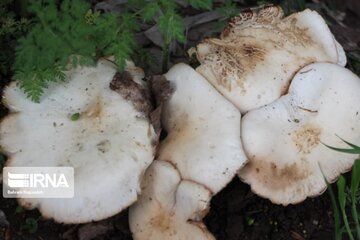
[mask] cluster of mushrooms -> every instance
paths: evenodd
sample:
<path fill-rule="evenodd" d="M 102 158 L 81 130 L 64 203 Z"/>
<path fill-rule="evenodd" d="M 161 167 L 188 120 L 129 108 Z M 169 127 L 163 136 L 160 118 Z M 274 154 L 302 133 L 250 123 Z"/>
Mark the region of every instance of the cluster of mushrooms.
<path fill-rule="evenodd" d="M 96 67 L 73 69 L 67 73 L 69 81 L 50 86 L 40 104 L 30 102 L 15 81 L 7 87 L 3 96 L 4 102 L 11 112 L 0 124 L 0 145 L 8 156 L 7 166 L 72 166 L 75 171 L 75 197 L 71 199 L 42 199 L 18 197 L 19 203 L 26 208 L 38 208 L 43 216 L 65 223 L 81 223 L 100 220 L 116 214 L 130 206 L 129 220 L 134 239 L 214 239 L 201 220 L 208 212 L 211 198 L 227 185 L 235 175 L 250 185 L 253 192 L 278 204 L 286 205 L 298 203 L 309 197 L 314 197 L 324 192 L 327 186 L 324 178 L 333 183 L 341 173 L 351 169 L 356 156 L 331 150 L 324 145 L 344 147 L 343 139 L 360 146 L 360 78 L 345 68 L 346 58 L 344 51 L 318 13 L 308 10 L 283 17 L 282 9 L 273 5 L 244 12 L 230 22 L 219 38 L 206 39 L 190 52 L 196 55 L 201 65 L 196 69 L 182 63 L 175 65 L 164 76 L 156 76 L 147 82 L 143 82 L 144 73 L 131 62 L 127 63 L 126 71 L 120 74 L 113 63 L 105 59 L 99 61 Z M 162 127 L 167 134 L 165 138 L 158 141 Z M 71 116 L 80 113 L 78 121 L 72 121 Z"/>

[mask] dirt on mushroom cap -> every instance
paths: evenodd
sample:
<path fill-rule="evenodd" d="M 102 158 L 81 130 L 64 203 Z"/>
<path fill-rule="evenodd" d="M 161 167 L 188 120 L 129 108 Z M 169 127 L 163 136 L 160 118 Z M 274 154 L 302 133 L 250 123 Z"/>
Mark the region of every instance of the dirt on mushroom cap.
<path fill-rule="evenodd" d="M 137 111 L 142 112 L 148 116 L 153 109 L 153 107 L 151 103 L 150 94 L 148 90 L 139 84 L 133 81 L 133 77 L 130 72 L 126 71 L 121 73 L 117 72 L 114 76 L 110 84 L 110 89 L 111 89 L 117 92 L 125 99 L 132 102 Z"/>
<path fill-rule="evenodd" d="M 297 71 L 308 64 L 315 62 L 331 62 L 345 65 L 344 51 L 334 38 L 324 21 L 318 13 L 308 10 L 283 18 L 283 13 L 280 7 L 272 6 L 264 8 L 246 11 L 231 21 L 228 28 L 224 31 L 220 39 L 207 39 L 197 46 L 197 57 L 201 64 L 197 69 L 213 86 L 240 109 L 242 113 L 269 103 L 286 93 L 291 79 Z"/>

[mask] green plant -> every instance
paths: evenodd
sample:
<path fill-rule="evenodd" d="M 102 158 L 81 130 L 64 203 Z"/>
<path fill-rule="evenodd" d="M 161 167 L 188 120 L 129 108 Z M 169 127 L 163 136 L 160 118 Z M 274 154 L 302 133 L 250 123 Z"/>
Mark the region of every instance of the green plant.
<path fill-rule="evenodd" d="M 32 28 L 26 36 L 19 39 L 16 51 L 16 59 L 14 66 L 15 79 L 19 80 L 21 87 L 30 99 L 36 102 L 40 101 L 41 95 L 50 82 L 63 81 L 65 77 L 64 71 L 72 67 L 79 65 L 83 66 L 95 64 L 97 59 L 103 56 L 113 55 L 120 72 L 124 69 L 126 59 L 130 59 L 136 48 L 134 33 L 139 30 L 140 21 L 155 22 L 155 17 L 159 15 L 156 24 L 163 37 L 164 43 L 164 56 L 163 67 L 166 71 L 169 46 L 173 41 L 186 42 L 181 17 L 177 12 L 178 5 L 175 0 L 157 0 L 153 1 L 139 0 L 129 0 L 122 14 L 93 12 L 84 0 L 63 0 L 59 6 L 55 0 L 35 0 L 30 3 L 29 10 L 34 16 Z M 212 0 L 188 0 L 189 4 L 195 8 L 210 9 L 212 5 Z"/>
<path fill-rule="evenodd" d="M 352 218 L 354 222 L 357 239 L 360 239 L 360 230 L 359 217 L 357 208 L 359 192 L 360 176 L 360 159 L 356 159 L 352 171 L 352 175 L 350 187 L 350 199 L 346 197 L 346 181 L 344 177 L 340 176 L 337 183 L 338 189 L 338 202 L 340 207 L 340 211 L 335 197 L 335 195 L 329 185 L 329 191 L 332 203 L 334 209 L 335 227 L 335 239 L 338 240 L 342 239 L 342 233 L 340 225 L 340 213 L 341 211 L 342 218 L 345 228 L 345 230 L 350 240 L 353 240 L 354 238 L 349 222 L 346 210 L 347 202 L 349 206 L 350 204 Z M 343 140 L 350 148 L 346 149 L 342 148 L 337 148 L 326 145 L 324 145 L 328 147 L 333 150 L 345 153 L 356 154 L 360 154 L 360 147 L 348 142 Z"/>
<path fill-rule="evenodd" d="M 0 58 L 0 79 L 4 79 L 1 84 L 4 84 L 9 76 L 11 67 L 14 61 L 14 51 L 15 43 L 14 39 L 18 38 L 20 36 L 28 30 L 31 25 L 30 20 L 20 16 L 16 16 L 12 9 L 13 4 L 13 0 L 2 0 L 0 3 L 0 47 L 1 51 Z"/>
<path fill-rule="evenodd" d="M 355 163 L 352 171 L 351 190 L 351 209 L 354 221 L 355 221 L 356 230 L 357 234 L 357 238 L 360 239 L 360 226 L 359 222 L 360 220 L 358 214 L 357 205 L 358 201 L 357 197 L 359 192 L 360 176 L 360 159 L 358 159 Z"/>
<path fill-rule="evenodd" d="M 0 35 L 1 37 L 6 36 L 10 36 L 20 32 L 24 32 L 27 28 L 30 23 L 29 19 L 21 18 L 18 20 L 16 20 L 15 15 L 10 9 L 11 3 L 12 5 L 13 0 L 5 0 L 1 2 L 0 3 Z"/>
<path fill-rule="evenodd" d="M 15 214 L 20 214 L 25 212 L 25 210 L 22 206 L 18 205 L 15 210 Z"/>
<path fill-rule="evenodd" d="M 78 65 L 89 65 L 94 64 L 97 58 L 104 55 L 115 55 L 115 61 L 118 65 L 119 69 L 123 69 L 125 65 L 125 59 L 130 57 L 134 47 L 134 40 L 132 35 L 132 31 L 138 29 L 134 21 L 134 17 L 129 14 L 122 14 L 120 24 L 118 18 L 115 14 L 102 14 L 90 11 L 90 7 L 85 1 L 79 0 L 72 1 L 68 0 L 63 0 L 59 8 L 56 4 L 54 0 L 36 0 L 31 2 L 29 9 L 35 16 L 33 25 L 27 36 L 19 39 L 16 51 L 16 60 L 13 67 L 15 75 L 15 79 L 19 80 L 21 86 L 27 95 L 35 102 L 39 102 L 44 88 L 47 88 L 49 82 L 56 81 L 60 81 L 65 79 L 64 71 L 71 67 L 75 67 Z"/>
<path fill-rule="evenodd" d="M 255 222 L 255 219 L 252 217 L 246 217 L 246 223 L 248 226 L 252 226 Z"/>
<path fill-rule="evenodd" d="M 240 8 L 231 0 L 225 0 L 223 4 L 215 10 L 223 14 L 224 18 L 223 19 L 219 19 L 221 20 L 219 21 L 227 19 L 231 17 L 233 17 L 237 15 L 241 12 L 241 8 Z"/>
<path fill-rule="evenodd" d="M 141 18 L 144 22 L 154 22 L 155 18 L 158 14 L 160 15 L 157 20 L 156 24 L 159 30 L 163 37 L 164 44 L 163 49 L 163 61 L 162 70 L 165 71 L 167 70 L 168 59 L 169 53 L 169 47 L 173 41 L 177 41 L 180 43 L 184 43 L 186 39 L 184 33 L 184 29 L 182 21 L 182 17 L 177 13 L 178 6 L 175 0 L 155 0 L 151 1 L 141 0 L 132 0 L 128 2 L 138 9 L 138 13 Z M 188 3 L 193 7 L 197 9 L 201 9 L 210 10 L 212 7 L 212 0 L 187 0 Z"/>
<path fill-rule="evenodd" d="M 335 240 L 341 240 L 341 236 L 340 217 L 340 212 L 337 203 L 335 195 L 333 190 L 330 184 L 326 179 L 324 176 L 324 178 L 328 187 L 328 191 L 330 196 L 331 201 L 334 213 L 334 219 L 335 227 L 334 225 L 335 231 Z"/>
<path fill-rule="evenodd" d="M 216 29 L 220 33 L 223 29 L 227 27 L 229 19 L 240 14 L 242 8 L 237 5 L 234 1 L 230 0 L 225 0 L 223 4 L 216 8 L 217 11 L 222 14 L 222 18 L 221 18 L 217 21 L 213 23 L 212 24 L 212 29 Z M 216 36 L 215 34 L 214 38 Z"/>
<path fill-rule="evenodd" d="M 0 153 L 0 169 L 1 169 L 5 166 L 6 158 L 5 153 L 4 155 L 1 151 Z"/>
<path fill-rule="evenodd" d="M 35 234 L 38 229 L 38 223 L 39 219 L 40 218 L 36 219 L 30 217 L 25 219 L 25 223 L 20 226 L 20 230 L 23 231 L 28 231 L 28 232 L 33 234 L 34 232 Z"/>
<path fill-rule="evenodd" d="M 144 69 L 145 73 L 146 72 L 152 67 L 150 66 L 159 65 L 160 63 L 159 61 L 148 49 L 144 48 L 140 48 L 136 49 L 134 54 L 132 58 L 133 61 L 135 62 Z"/>

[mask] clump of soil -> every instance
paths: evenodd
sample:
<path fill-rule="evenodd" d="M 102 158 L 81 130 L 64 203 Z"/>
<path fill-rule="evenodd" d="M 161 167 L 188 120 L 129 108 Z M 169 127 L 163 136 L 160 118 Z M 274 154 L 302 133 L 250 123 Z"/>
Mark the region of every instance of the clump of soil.
<path fill-rule="evenodd" d="M 218 239 L 235 240 L 253 240 L 266 239 L 279 240 L 328 239 L 332 239 L 334 234 L 332 213 L 330 201 L 327 193 L 319 197 L 312 199 L 307 199 L 301 204 L 284 207 L 280 205 L 274 205 L 269 201 L 253 194 L 248 186 L 240 181 L 236 177 L 225 189 L 212 199 L 211 208 L 210 213 L 205 217 L 205 222 L 209 229 Z"/>

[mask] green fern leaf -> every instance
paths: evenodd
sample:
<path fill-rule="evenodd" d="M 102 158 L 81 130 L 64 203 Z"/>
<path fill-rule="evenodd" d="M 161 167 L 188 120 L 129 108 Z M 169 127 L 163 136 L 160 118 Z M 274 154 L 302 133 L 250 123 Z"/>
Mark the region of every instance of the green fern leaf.
<path fill-rule="evenodd" d="M 64 72 L 69 68 L 80 66 L 90 66 L 95 64 L 98 58 L 104 55 L 114 55 L 119 69 L 123 69 L 125 65 L 125 60 L 130 58 L 136 46 L 134 41 L 133 32 L 138 30 L 138 23 L 133 14 L 129 13 L 123 14 L 120 21 L 114 13 L 102 14 L 90 10 L 90 5 L 83 0 L 63 0 L 59 7 L 54 0 L 32 0 L 30 6 L 30 11 L 35 15 L 33 27 L 25 37 L 19 39 L 16 51 L 16 58 L 13 68 L 15 73 L 15 77 L 20 83 L 20 85 L 28 97 L 35 101 L 39 101 L 44 90 L 50 82 L 55 82 L 65 78 Z"/>
<path fill-rule="evenodd" d="M 143 21 L 148 22 L 153 19 L 153 18 L 160 9 L 160 7 L 156 1 L 146 4 L 145 7 L 143 9 L 142 17 Z"/>
<path fill-rule="evenodd" d="M 167 12 L 159 18 L 158 26 L 160 31 L 163 35 L 164 39 L 166 45 L 170 44 L 173 40 L 177 40 L 178 42 L 183 43 L 185 42 L 184 28 L 182 22 L 182 20 L 180 16 L 174 12 Z"/>
<path fill-rule="evenodd" d="M 211 10 L 212 8 L 212 0 L 188 0 L 189 4 L 193 7 L 197 9 Z"/>

